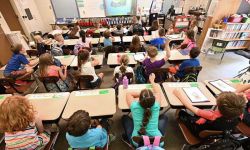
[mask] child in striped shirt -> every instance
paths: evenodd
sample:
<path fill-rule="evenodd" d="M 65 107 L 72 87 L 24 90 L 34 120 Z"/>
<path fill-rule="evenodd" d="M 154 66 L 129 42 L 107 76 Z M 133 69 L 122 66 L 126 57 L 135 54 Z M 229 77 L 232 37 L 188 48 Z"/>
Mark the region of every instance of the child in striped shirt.
<path fill-rule="evenodd" d="M 5 133 L 5 137 L 6 149 L 11 150 L 22 149 L 29 150 L 40 149 L 44 148 L 49 141 L 50 137 L 48 133 L 44 132 L 44 127 L 43 129 L 42 121 L 35 116 L 35 112 L 32 105 L 29 102 L 25 97 L 21 96 L 12 96 L 7 98 L 6 98 L 0 106 L 0 130 Z"/>

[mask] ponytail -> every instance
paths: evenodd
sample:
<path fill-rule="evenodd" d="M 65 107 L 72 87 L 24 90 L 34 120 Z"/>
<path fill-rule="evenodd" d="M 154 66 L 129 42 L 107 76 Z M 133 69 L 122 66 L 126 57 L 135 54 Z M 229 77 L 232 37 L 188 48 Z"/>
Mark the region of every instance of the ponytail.
<path fill-rule="evenodd" d="M 85 43 L 86 41 L 86 32 L 83 30 L 82 29 L 79 33 L 81 38 L 82 38 L 82 42 Z"/>
<path fill-rule="evenodd" d="M 126 72 L 126 66 L 122 63 L 120 67 L 120 70 L 121 74 L 125 74 Z"/>
<path fill-rule="evenodd" d="M 142 121 L 142 125 L 139 131 L 138 132 L 139 135 L 146 135 L 146 125 L 148 124 L 149 120 L 151 117 L 152 112 L 151 112 L 150 108 L 146 108 L 145 110 L 144 108 L 144 116 Z"/>

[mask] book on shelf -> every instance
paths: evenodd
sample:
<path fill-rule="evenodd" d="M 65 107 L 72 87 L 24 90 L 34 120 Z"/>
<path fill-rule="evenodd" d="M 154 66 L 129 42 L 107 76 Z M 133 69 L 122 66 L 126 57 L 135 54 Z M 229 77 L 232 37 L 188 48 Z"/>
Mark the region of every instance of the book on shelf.
<path fill-rule="evenodd" d="M 245 45 L 245 41 L 230 41 L 229 43 L 228 41 L 227 47 L 243 47 Z"/>

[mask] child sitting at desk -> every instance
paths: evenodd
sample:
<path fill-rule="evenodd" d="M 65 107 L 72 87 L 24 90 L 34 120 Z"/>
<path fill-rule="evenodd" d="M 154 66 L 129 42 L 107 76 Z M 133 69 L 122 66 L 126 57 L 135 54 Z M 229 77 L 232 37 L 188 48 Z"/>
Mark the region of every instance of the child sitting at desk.
<path fill-rule="evenodd" d="M 185 34 L 185 36 L 184 41 L 181 43 L 182 44 L 175 49 L 178 49 L 182 51 L 181 53 L 185 55 L 188 55 L 190 51 L 193 47 L 196 47 L 196 45 L 194 37 L 194 31 L 192 30 L 188 30 Z"/>
<path fill-rule="evenodd" d="M 119 66 L 115 67 L 113 75 L 115 76 L 116 73 L 119 73 L 120 75 L 124 75 L 124 74 L 129 72 L 134 74 L 133 68 L 128 66 L 129 61 L 129 57 L 125 54 L 121 56 L 120 61 L 121 66 Z"/>
<path fill-rule="evenodd" d="M 148 30 L 148 34 L 151 35 L 152 35 L 152 31 L 157 31 L 159 28 L 159 24 L 158 20 L 154 20 L 152 23 L 152 25 Z"/>
<path fill-rule="evenodd" d="M 63 47 L 64 43 L 64 39 L 62 35 L 60 34 L 55 34 L 54 37 L 55 41 L 56 40 L 54 44 L 52 44 L 51 53 L 53 56 L 62 56 L 64 55 L 62 47 Z"/>
<path fill-rule="evenodd" d="M 68 39 L 77 39 L 80 37 L 77 36 L 79 29 L 79 27 L 78 26 L 74 26 L 70 32 L 68 34 Z"/>
<path fill-rule="evenodd" d="M 142 44 L 141 43 L 140 39 L 138 35 L 135 35 L 133 38 L 129 48 L 129 50 L 131 53 L 144 52 L 145 52 L 145 50 Z"/>
<path fill-rule="evenodd" d="M 39 118 L 29 101 L 25 97 L 21 96 L 10 96 L 12 97 L 7 97 L 0 106 L 0 113 L 1 111 L 0 120 L 0 127 L 1 131 L 5 133 L 5 137 L 6 149 L 43 149 L 49 141 L 50 139 L 50 135 L 46 132 L 44 130 L 42 122 Z"/>
<path fill-rule="evenodd" d="M 166 48 L 166 56 L 160 60 L 156 60 L 156 56 L 158 55 L 158 51 L 156 47 L 152 46 L 149 46 L 147 50 L 147 54 L 149 57 L 149 59 L 146 55 L 146 57 L 142 63 L 142 64 L 145 68 L 145 72 L 147 77 L 152 73 L 154 69 L 161 68 L 169 58 L 170 56 L 170 49 L 168 48 Z M 169 44 L 169 40 L 168 42 L 165 43 L 168 44 Z M 168 47 L 170 46 L 165 46 Z"/>
<path fill-rule="evenodd" d="M 78 110 L 68 119 L 67 126 L 66 131 L 67 129 L 66 138 L 71 148 L 86 148 L 93 147 L 104 148 L 107 143 L 108 139 L 108 137 L 107 130 L 105 129 L 100 125 L 91 128 L 91 119 L 88 112 L 87 112 L 83 110 Z"/>
<path fill-rule="evenodd" d="M 154 81 L 155 79 L 155 75 L 151 74 L 149 78 L 149 80 L 152 85 L 152 87 L 153 91 L 149 89 L 143 89 L 140 93 L 136 92 L 128 92 L 126 95 L 126 100 L 132 114 L 132 120 L 128 115 L 124 115 L 122 118 L 122 123 L 125 133 L 122 137 L 124 141 L 131 143 L 132 143 L 136 146 L 138 146 L 132 139 L 132 137 L 137 136 L 141 136 L 145 135 L 153 137 L 158 136 L 164 136 L 166 131 L 167 124 L 168 118 L 166 114 L 166 113 L 160 115 L 161 100 L 160 92 L 161 90 Z M 139 98 L 139 100 L 135 99 Z"/>
<path fill-rule="evenodd" d="M 32 68 L 36 66 L 34 65 L 37 65 L 38 60 L 28 61 L 24 54 L 26 53 L 26 51 L 21 44 L 16 44 L 18 45 L 15 45 L 13 49 L 12 48 L 13 54 L 12 56 L 8 62 L 4 71 L 4 76 L 8 78 L 13 78 L 17 80 L 20 80 L 29 78 L 30 76 L 34 71 Z M 21 85 L 21 80 L 20 83 Z"/>
<path fill-rule="evenodd" d="M 98 75 L 96 74 L 95 69 L 94 67 L 98 65 L 99 63 L 100 62 L 96 59 L 92 58 L 90 58 L 90 54 L 88 50 L 83 49 L 78 52 L 78 65 L 80 69 L 81 73 L 81 74 L 86 75 L 92 75 L 94 78 L 90 83 L 93 88 L 94 88 L 100 85 L 104 76 L 104 74 L 103 73 L 99 73 Z"/>
<path fill-rule="evenodd" d="M 204 130 L 217 130 L 221 131 L 230 130 L 234 129 L 239 122 L 240 121 L 240 117 L 242 114 L 245 107 L 246 102 L 243 96 L 236 95 L 235 93 L 229 92 L 225 92 L 220 94 L 217 98 L 217 105 L 218 109 L 214 110 L 210 110 L 200 109 L 192 105 L 191 101 L 189 99 L 181 89 L 175 89 L 173 92 L 174 94 L 188 110 L 189 110 L 196 116 L 194 116 L 187 112 L 183 110 L 182 110 L 178 113 L 178 117 L 192 133 L 198 137 L 199 137 L 199 133 Z"/>
<path fill-rule="evenodd" d="M 113 31 L 114 35 L 118 36 L 122 36 L 124 34 L 124 30 L 122 26 L 122 24 L 119 24 L 116 26 L 116 30 Z"/>
<path fill-rule="evenodd" d="M 47 49 L 46 51 L 46 45 L 49 45 L 52 41 L 52 39 L 45 40 L 39 35 L 35 35 L 34 38 L 35 40 L 38 53 L 38 57 L 39 56 L 45 53 L 46 53 Z"/>
<path fill-rule="evenodd" d="M 91 43 L 91 39 L 86 37 L 86 32 L 83 30 L 82 30 L 79 32 L 80 36 L 79 41 L 77 43 L 74 47 L 74 54 L 77 55 L 79 50 L 79 49 L 83 48 L 87 48 L 85 47 L 92 49 L 92 47 L 93 47 Z"/>
<path fill-rule="evenodd" d="M 166 29 L 163 28 L 159 29 L 158 34 L 159 32 L 159 37 L 151 40 L 150 43 L 152 45 L 158 48 L 159 52 L 160 51 L 164 50 L 165 43 L 167 39 L 166 40 L 165 34 L 165 30 Z"/>
<path fill-rule="evenodd" d="M 44 53 L 46 54 L 42 54 L 39 58 L 39 64 L 40 74 L 42 77 L 55 76 L 60 78 L 56 83 L 62 92 L 65 92 L 69 90 L 70 85 L 68 80 L 67 79 L 67 66 L 62 66 L 60 67 L 56 66 L 51 55 L 48 53 Z M 54 92 L 59 90 L 55 84 L 51 83 L 47 83 L 46 86 L 47 87 L 49 91 L 53 91 Z"/>
<path fill-rule="evenodd" d="M 175 77 L 179 78 L 180 79 L 184 78 L 186 74 L 185 74 L 184 70 L 189 67 L 196 67 L 200 66 L 199 58 L 198 60 L 197 57 L 198 57 L 200 53 L 200 49 L 197 47 L 193 47 L 190 52 L 189 55 L 191 59 L 183 61 L 179 67 L 177 73 L 176 72 Z"/>
<path fill-rule="evenodd" d="M 115 41 L 114 37 L 112 36 L 110 31 L 108 30 L 107 30 L 103 33 L 104 37 L 104 42 L 103 40 L 104 47 L 111 46 L 112 46 L 114 41 Z"/>

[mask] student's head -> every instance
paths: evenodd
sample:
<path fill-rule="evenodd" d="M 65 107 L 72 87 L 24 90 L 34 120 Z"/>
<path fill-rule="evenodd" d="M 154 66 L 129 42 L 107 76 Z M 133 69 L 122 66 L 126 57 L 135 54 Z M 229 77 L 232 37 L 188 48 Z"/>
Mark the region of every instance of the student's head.
<path fill-rule="evenodd" d="M 82 39 L 82 42 L 85 43 L 86 39 L 86 32 L 84 30 L 80 30 L 79 34 Z"/>
<path fill-rule="evenodd" d="M 100 23 L 99 22 L 95 22 L 94 25 L 95 28 L 99 29 L 100 27 Z"/>
<path fill-rule="evenodd" d="M 22 44 L 15 44 L 12 48 L 12 50 L 14 54 L 25 53 L 25 49 L 23 48 Z"/>
<path fill-rule="evenodd" d="M 132 21 L 135 25 L 138 21 L 139 19 L 140 21 L 140 16 L 133 16 Z"/>
<path fill-rule="evenodd" d="M 166 29 L 163 28 L 159 29 L 158 33 L 160 37 L 161 37 L 165 36 L 166 32 L 165 34 L 165 30 Z"/>
<path fill-rule="evenodd" d="M 121 63 L 120 70 L 123 75 L 126 71 L 126 66 L 128 65 L 129 61 L 129 57 L 125 54 L 126 55 L 122 55 L 120 59 L 120 65 Z"/>
<path fill-rule="evenodd" d="M 70 29 L 66 26 L 64 26 L 63 25 L 62 30 L 68 30 Z"/>
<path fill-rule="evenodd" d="M 146 133 L 146 126 L 148 123 L 151 116 L 151 108 L 154 104 L 155 102 L 155 98 L 152 91 L 148 89 L 145 89 L 141 91 L 139 98 L 139 102 L 141 106 L 144 110 L 144 114 L 142 122 L 142 125 L 139 131 L 138 130 L 139 135 L 145 135 Z"/>
<path fill-rule="evenodd" d="M 156 57 L 158 53 L 158 49 L 154 46 L 149 46 L 147 50 L 148 55 L 151 59 L 152 58 Z"/>
<path fill-rule="evenodd" d="M 132 39 L 132 41 L 129 48 L 131 52 L 135 53 L 138 52 L 141 47 L 141 44 L 140 39 L 138 35 L 135 35 Z"/>
<path fill-rule="evenodd" d="M 54 64 L 53 60 L 52 55 L 48 53 L 43 53 L 45 54 L 40 55 L 39 60 L 39 68 L 41 76 L 47 76 L 47 70 L 48 66 L 49 66 Z"/>
<path fill-rule="evenodd" d="M 104 31 L 103 36 L 107 39 L 111 36 L 111 32 L 109 30 L 105 30 L 107 31 Z"/>
<path fill-rule="evenodd" d="M 35 112 L 32 105 L 29 102 L 26 97 L 20 96 L 10 96 L 12 97 L 7 97 L 2 103 L 0 106 L 0 130 L 3 132 L 10 132 L 23 131 L 28 127 L 30 123 L 34 122 L 35 116 Z"/>
<path fill-rule="evenodd" d="M 195 41 L 194 36 L 194 31 L 192 30 L 188 30 L 186 33 L 186 38 L 190 39 L 191 41 Z"/>
<path fill-rule="evenodd" d="M 118 24 L 116 28 L 118 29 L 116 30 L 121 30 L 122 26 L 122 24 Z"/>
<path fill-rule="evenodd" d="M 217 103 L 218 109 L 224 118 L 225 117 L 227 119 L 234 119 L 238 117 L 242 114 L 244 109 L 246 105 L 246 101 L 243 96 L 237 95 L 235 93 L 231 92 L 222 92 L 217 98 Z"/>
<path fill-rule="evenodd" d="M 63 34 L 55 34 L 54 37 L 55 40 L 59 42 L 63 41 L 64 39 L 62 35 Z"/>
<path fill-rule="evenodd" d="M 90 56 L 90 52 L 88 50 L 84 49 L 83 50 L 79 50 L 78 55 L 78 66 L 82 66 L 81 65 L 86 63 L 88 60 Z"/>
<path fill-rule="evenodd" d="M 88 130 L 90 126 L 91 120 L 88 112 L 87 112 L 83 110 L 79 110 L 77 111 L 71 116 L 70 117 L 68 120 L 67 127 L 67 131 L 70 135 L 75 136 L 80 136 L 85 134 Z"/>
<path fill-rule="evenodd" d="M 193 47 L 190 51 L 189 55 L 190 55 L 191 58 L 195 58 L 199 56 L 200 52 L 200 49 L 197 47 Z"/>
<path fill-rule="evenodd" d="M 70 34 L 71 35 L 77 35 L 75 34 L 79 31 L 79 27 L 78 26 L 74 26 L 71 31 Z"/>
<path fill-rule="evenodd" d="M 152 23 L 152 27 L 155 29 L 158 29 L 159 27 L 159 25 L 158 20 L 154 20 Z"/>
<path fill-rule="evenodd" d="M 191 28 L 195 27 L 196 25 L 197 27 L 197 20 L 195 19 L 193 19 L 190 24 Z"/>

